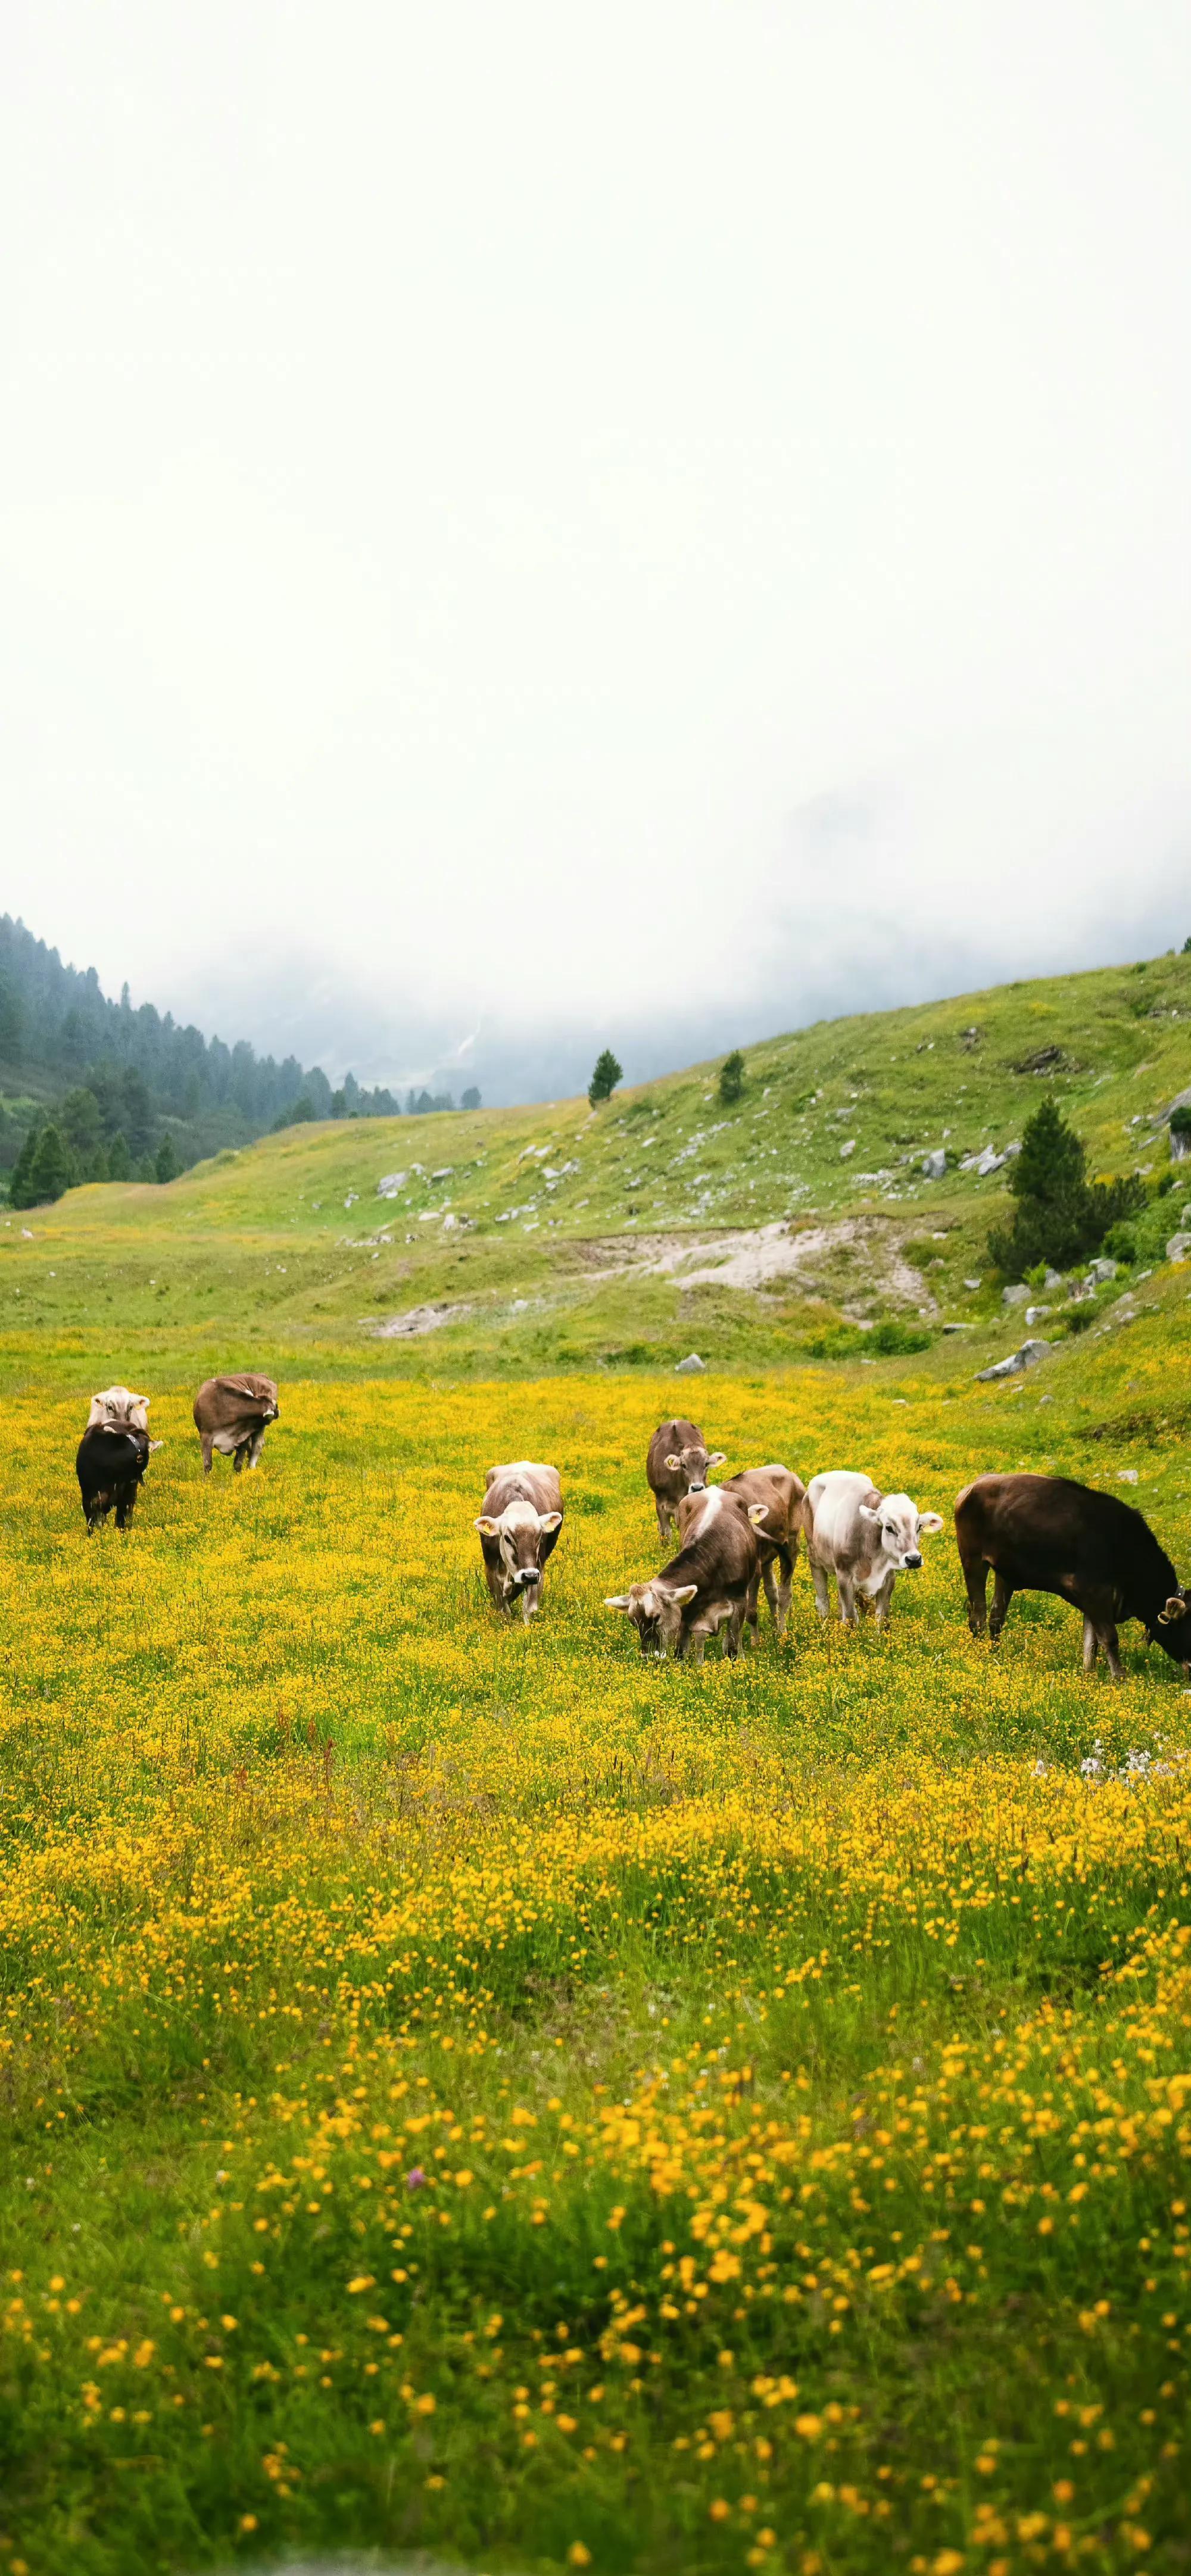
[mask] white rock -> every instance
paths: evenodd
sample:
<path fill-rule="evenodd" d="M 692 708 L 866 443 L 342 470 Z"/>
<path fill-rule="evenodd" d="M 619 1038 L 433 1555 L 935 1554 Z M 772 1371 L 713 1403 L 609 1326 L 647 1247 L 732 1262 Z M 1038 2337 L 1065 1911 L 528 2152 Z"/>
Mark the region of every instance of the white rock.
<path fill-rule="evenodd" d="M 706 1369 L 707 1364 L 697 1353 L 692 1353 L 676 1364 L 675 1373 L 680 1374 L 690 1374 L 702 1372 Z"/>
<path fill-rule="evenodd" d="M 1007 1156 L 998 1153 L 991 1147 L 987 1147 L 975 1161 L 975 1167 L 978 1177 L 987 1177 L 1002 1167 Z"/>
<path fill-rule="evenodd" d="M 1032 1325 L 1044 1319 L 1052 1310 L 1048 1304 L 1034 1304 L 1027 1306 L 1025 1312 L 1025 1320 L 1028 1325 Z"/>
<path fill-rule="evenodd" d="M 1002 1304 L 1008 1308 L 1025 1304 L 1031 1295 L 1027 1285 L 1023 1283 L 1014 1283 L 1003 1290 Z"/>
<path fill-rule="evenodd" d="M 996 1380 L 1020 1373 L 1037 1364 L 1052 1347 L 1047 1340 L 1037 1337 L 1025 1340 L 1017 1351 L 1009 1355 L 1003 1360 L 975 1374 L 979 1381 Z"/>
<path fill-rule="evenodd" d="M 408 1176 L 406 1172 L 402 1171 L 383 1176 L 377 1183 L 377 1194 L 387 1198 L 395 1198 L 405 1183 Z"/>
<path fill-rule="evenodd" d="M 1094 1281 L 1100 1283 L 1111 1281 L 1117 1277 L 1119 1265 L 1116 1260 L 1102 1256 L 1089 1263 L 1088 1276 Z"/>
<path fill-rule="evenodd" d="M 962 1283 L 964 1287 L 973 1292 L 979 1289 L 982 1283 L 979 1277 L 973 1278 L 965 1278 Z"/>
<path fill-rule="evenodd" d="M 1191 1257 L 1191 1232 L 1180 1232 L 1173 1235 L 1166 1244 L 1166 1259 L 1171 1262 L 1184 1262 Z"/>
<path fill-rule="evenodd" d="M 940 1148 L 932 1151 L 922 1158 L 921 1167 L 923 1175 L 929 1179 L 935 1180 L 943 1178 L 946 1173 L 946 1157 L 944 1149 Z"/>
<path fill-rule="evenodd" d="M 1045 1337 L 1034 1337 L 1026 1340 L 1021 1345 L 1019 1355 L 1024 1367 L 1030 1367 L 1037 1364 L 1049 1351 L 1051 1344 Z"/>
<path fill-rule="evenodd" d="M 847 1158 L 853 1154 L 856 1149 L 856 1139 L 850 1139 L 840 1145 L 839 1154 L 841 1159 Z"/>
<path fill-rule="evenodd" d="M 450 1166 L 443 1166 L 431 1171 L 429 1176 L 432 1182 L 437 1182 L 452 1176 L 454 1167 Z"/>
<path fill-rule="evenodd" d="M 1127 1468 L 1116 1471 L 1116 1480 L 1130 1484 L 1136 1484 L 1138 1480 L 1138 1470 Z"/>
<path fill-rule="evenodd" d="M 1063 1285 L 1062 1276 L 1058 1271 L 1048 1267 L 1045 1274 L 1044 1285 L 1047 1290 L 1052 1290 Z"/>

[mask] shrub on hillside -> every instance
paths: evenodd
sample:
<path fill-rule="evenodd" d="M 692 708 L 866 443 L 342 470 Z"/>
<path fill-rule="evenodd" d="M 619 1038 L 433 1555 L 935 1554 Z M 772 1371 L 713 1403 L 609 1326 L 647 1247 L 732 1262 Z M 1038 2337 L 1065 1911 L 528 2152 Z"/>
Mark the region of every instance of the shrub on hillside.
<path fill-rule="evenodd" d="M 623 1069 L 611 1049 L 605 1048 L 601 1052 L 596 1062 L 588 1089 L 589 1104 L 594 1107 L 609 1099 L 614 1089 L 623 1077 Z"/>
<path fill-rule="evenodd" d="M 1098 1253 L 1110 1228 L 1146 1206 L 1145 1184 L 1135 1174 L 1107 1184 L 1087 1182 L 1086 1149 L 1053 1100 L 1046 1099 L 1025 1123 L 1021 1148 L 1008 1182 L 1018 1205 L 1011 1226 L 992 1230 L 988 1239 L 989 1254 L 998 1269 L 1010 1280 L 1020 1280 L 1039 1262 L 1065 1269 Z"/>
<path fill-rule="evenodd" d="M 720 1069 L 718 1085 L 719 1098 L 722 1105 L 731 1106 L 740 1101 L 745 1085 L 745 1064 L 743 1055 L 739 1049 L 733 1049 L 725 1059 Z"/>

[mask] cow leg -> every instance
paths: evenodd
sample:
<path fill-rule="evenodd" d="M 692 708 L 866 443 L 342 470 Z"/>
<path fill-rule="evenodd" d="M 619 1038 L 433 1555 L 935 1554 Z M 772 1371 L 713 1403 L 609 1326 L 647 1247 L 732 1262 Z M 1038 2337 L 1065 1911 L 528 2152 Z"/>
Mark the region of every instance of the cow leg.
<path fill-rule="evenodd" d="M 1100 1642 L 1099 1636 L 1091 1618 L 1085 1614 L 1083 1622 L 1083 1669 L 1086 1674 L 1092 1673 L 1096 1664 Z"/>
<path fill-rule="evenodd" d="M 768 1561 L 764 1570 L 765 1591 L 779 1640 L 783 1636 L 788 1618 L 792 1592 L 793 1558 L 791 1552 L 783 1547 Z"/>
<path fill-rule="evenodd" d="M 815 1594 L 817 1610 L 821 1623 L 827 1624 L 830 1617 L 830 1607 L 827 1569 L 818 1559 L 808 1554 L 808 1560 Z"/>
<path fill-rule="evenodd" d="M 756 1642 L 759 1628 L 759 1592 L 761 1580 L 765 1580 L 767 1597 L 769 1597 L 769 1569 L 767 1563 L 763 1569 L 759 1569 L 750 1582 L 741 1618 L 746 1622 L 750 1642 Z"/>
<path fill-rule="evenodd" d="M 1114 1681 L 1124 1681 L 1124 1674 L 1120 1656 L 1118 1631 L 1114 1623 L 1108 1621 L 1101 1626 L 1099 1632 L 1100 1642 L 1103 1646 L 1111 1675 Z"/>
<path fill-rule="evenodd" d="M 200 1441 L 204 1475 L 208 1475 L 212 1472 L 213 1456 L 213 1436 L 209 1433 L 203 1431 L 200 1435 Z"/>
<path fill-rule="evenodd" d="M 233 1456 L 234 1473 L 238 1474 L 242 1472 L 245 1460 L 246 1445 L 242 1443 L 236 1447 Z"/>
<path fill-rule="evenodd" d="M 664 1542 L 668 1537 L 672 1525 L 672 1516 L 667 1505 L 660 1495 L 655 1495 L 655 1504 L 658 1526 L 659 1538 Z"/>
<path fill-rule="evenodd" d="M 841 1623 L 854 1627 L 858 1624 L 853 1577 L 837 1569 L 836 1583 Z"/>
<path fill-rule="evenodd" d="M 521 1607 L 523 1624 L 527 1627 L 540 1608 L 540 1584 L 521 1586 Z"/>
<path fill-rule="evenodd" d="M 957 1543 L 967 1594 L 969 1627 L 973 1636 L 984 1636 L 988 1625 L 987 1610 L 987 1586 L 989 1565 L 978 1546 L 974 1552 L 970 1545 L 965 1548 L 965 1532 L 957 1526 Z"/>
<path fill-rule="evenodd" d="M 890 1571 L 874 1599 L 874 1605 L 877 1628 L 881 1631 L 887 1630 L 889 1624 L 891 1605 L 896 1576 L 894 1571 Z"/>
<path fill-rule="evenodd" d="M 123 1531 L 131 1519 L 134 1510 L 136 1498 L 136 1485 L 129 1488 L 124 1488 L 117 1491 L 115 1517 L 117 1529 Z"/>
<path fill-rule="evenodd" d="M 746 1606 L 742 1603 L 732 1606 L 723 1625 L 722 1657 L 731 1660 L 736 1660 L 740 1652 L 742 1629 Z"/>
<path fill-rule="evenodd" d="M 988 1630 L 990 1641 L 995 1644 L 1000 1635 L 1015 1588 L 1007 1579 L 1000 1569 L 994 1569 L 993 1598 Z"/>
<path fill-rule="evenodd" d="M 248 1464 L 251 1469 L 255 1469 L 258 1465 L 263 1447 L 265 1435 L 265 1429 L 263 1425 L 253 1436 L 248 1446 Z"/>

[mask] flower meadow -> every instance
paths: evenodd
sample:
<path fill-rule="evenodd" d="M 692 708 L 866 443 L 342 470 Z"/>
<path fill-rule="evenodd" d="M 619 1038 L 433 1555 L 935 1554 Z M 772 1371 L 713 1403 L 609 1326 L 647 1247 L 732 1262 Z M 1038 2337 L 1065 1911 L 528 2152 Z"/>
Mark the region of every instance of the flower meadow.
<path fill-rule="evenodd" d="M 955 1491 L 980 1468 L 1028 1463 L 1107 1481 L 1086 1357 L 1056 1401 L 822 1370 L 701 1384 L 695 1409 L 732 1464 L 859 1465 L 947 1518 L 920 1577 L 898 1585 L 889 1634 L 819 1630 L 803 1561 L 784 1645 L 766 1621 L 737 1666 L 648 1663 L 602 1597 L 660 1561 L 643 1455 L 674 1383 L 607 1376 L 494 1386 L 295 1381 L 256 1475 L 202 1478 L 183 1385 L 153 1385 L 156 1455 L 130 1533 L 85 1539 L 70 1469 L 86 1403 L 69 1376 L 8 1396 L 0 1536 L 8 1613 L 3 1665 L 0 2070 L 7 2138 L 0 2282 L 0 2571 L 40 2576 L 269 2564 L 302 2547 L 418 2550 L 484 2571 L 910 2571 L 915 2576 L 1191 2565 L 1187 2365 L 1191 2255 L 1191 1704 L 1178 1669 L 1126 1630 L 1124 1688 L 1081 1673 L 1079 1622 L 1051 1601 L 1019 1597 L 996 1655 L 968 1637 L 950 1523 Z M 473 1525 L 487 1464 L 523 1454 L 559 1464 L 568 1516 L 529 1631 L 490 1609 Z M 1170 1393 L 1169 1351 L 1131 1347 L 1135 1381 L 1110 1460 L 1140 1460 L 1139 1502 L 1187 1572 L 1191 1521 L 1177 1456 L 1145 1426 Z"/>

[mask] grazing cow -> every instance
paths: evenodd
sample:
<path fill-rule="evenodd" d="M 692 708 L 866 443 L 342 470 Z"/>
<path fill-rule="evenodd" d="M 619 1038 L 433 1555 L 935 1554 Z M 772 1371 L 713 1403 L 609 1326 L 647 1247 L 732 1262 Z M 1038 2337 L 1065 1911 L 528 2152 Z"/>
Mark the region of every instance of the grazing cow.
<path fill-rule="evenodd" d="M 150 1440 L 144 1429 L 97 1426 L 88 1426 L 83 1435 L 75 1460 L 88 1536 L 105 1520 L 114 1503 L 117 1529 L 123 1531 L 131 1517 L 151 1452 L 163 1444 Z"/>
<path fill-rule="evenodd" d="M 637 1627 L 642 1654 L 663 1657 L 668 1650 L 679 1660 L 688 1654 L 696 1664 L 702 1663 L 707 1638 L 724 1628 L 723 1654 L 735 1660 L 751 1587 L 757 1579 L 760 1561 L 756 1524 L 769 1508 L 763 1501 L 746 1504 L 712 1489 L 689 1496 L 683 1507 L 688 1519 L 678 1553 L 657 1577 L 632 1585 L 627 1593 L 607 1598 L 605 1606 L 628 1615 Z"/>
<path fill-rule="evenodd" d="M 1116 1622 L 1133 1617 L 1143 1622 L 1147 1635 L 1187 1670 L 1191 1665 L 1191 1592 L 1179 1587 L 1174 1568 L 1141 1514 L 1122 1500 L 1061 1477 L 1022 1472 L 981 1476 L 962 1491 L 956 1502 L 956 1537 L 967 1589 L 969 1626 L 975 1636 L 987 1631 L 995 1644 L 1015 1590 L 1027 1589 L 1053 1593 L 1083 1612 L 1083 1667 L 1090 1673 L 1103 1646 L 1113 1679 L 1123 1679 Z M 985 1613 L 988 1567 L 995 1576 L 991 1618 Z"/>
<path fill-rule="evenodd" d="M 784 1634 L 790 1605 L 793 1569 L 796 1559 L 806 1491 L 798 1475 L 776 1462 L 759 1469 L 742 1471 L 717 1489 L 745 1504 L 765 1503 L 765 1519 L 755 1524 L 760 1556 L 758 1574 L 751 1587 L 746 1613 L 747 1626 L 755 1635 L 759 1622 L 759 1593 L 762 1583 L 779 1639 Z"/>
<path fill-rule="evenodd" d="M 920 1513 L 907 1494 L 883 1495 L 867 1476 L 848 1471 L 832 1471 L 812 1478 L 801 1512 L 819 1617 L 825 1623 L 830 1616 L 828 1578 L 834 1575 L 842 1623 L 857 1625 L 857 1594 L 875 1606 L 878 1627 L 887 1627 L 894 1583 L 898 1573 L 922 1568 L 921 1535 L 941 1531 L 944 1522 L 936 1512 Z"/>
<path fill-rule="evenodd" d="M 708 1452 L 700 1429 L 688 1419 L 672 1419 L 660 1425 L 651 1439 L 647 1459 L 646 1476 L 654 1497 L 660 1538 L 665 1540 L 676 1526 L 679 1504 L 685 1494 L 704 1490 L 709 1469 L 725 1462 L 726 1452 Z"/>
<path fill-rule="evenodd" d="M 525 1624 L 539 1611 L 543 1568 L 555 1546 L 564 1516 L 558 1471 L 551 1465 L 523 1461 L 489 1468 L 486 1479 L 485 1510 L 473 1523 L 480 1535 L 488 1587 L 495 1606 L 512 1611 L 518 1599 Z"/>
<path fill-rule="evenodd" d="M 236 1474 L 247 1464 L 252 1470 L 258 1466 L 267 1427 L 279 1417 L 277 1383 L 263 1374 L 245 1373 L 209 1379 L 201 1386 L 194 1401 L 193 1416 L 200 1438 L 204 1474 L 211 1473 L 214 1451 L 232 1456 Z"/>

